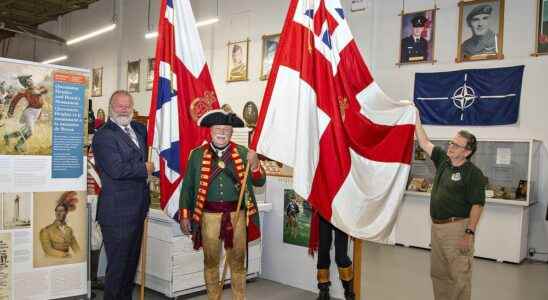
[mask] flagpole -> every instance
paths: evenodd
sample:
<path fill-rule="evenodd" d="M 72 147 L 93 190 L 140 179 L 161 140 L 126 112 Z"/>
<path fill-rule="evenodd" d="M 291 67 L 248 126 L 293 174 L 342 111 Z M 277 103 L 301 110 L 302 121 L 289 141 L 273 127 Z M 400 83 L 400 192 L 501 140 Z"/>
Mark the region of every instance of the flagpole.
<path fill-rule="evenodd" d="M 353 248 L 353 258 L 354 266 L 353 273 L 354 271 L 353 282 L 353 286 L 355 295 L 355 299 L 361 299 L 361 290 L 362 258 L 362 244 L 363 246 L 362 240 L 358 239 L 354 239 Z"/>
<path fill-rule="evenodd" d="M 147 247 L 148 225 L 148 216 L 146 216 L 143 225 L 143 229 L 141 245 L 141 255 L 140 259 L 141 263 L 140 290 L 140 300 L 145 300 L 145 289 L 146 267 L 146 259 Z M 152 151 L 152 147 L 150 145 L 148 148 L 148 155 L 147 162 L 151 162 Z"/>
<path fill-rule="evenodd" d="M 233 227 L 234 229 L 234 238 L 235 238 L 237 227 L 238 229 L 238 223 L 240 220 L 239 215 L 240 217 L 240 210 L 243 198 L 245 191 L 247 188 L 247 180 L 250 167 L 249 161 L 246 167 L 242 186 L 240 192 L 234 223 Z M 222 289 L 226 275 L 227 269 L 227 257 L 226 252 L 223 261 L 223 270 L 221 278 L 219 282 L 219 285 L 221 289 Z"/>

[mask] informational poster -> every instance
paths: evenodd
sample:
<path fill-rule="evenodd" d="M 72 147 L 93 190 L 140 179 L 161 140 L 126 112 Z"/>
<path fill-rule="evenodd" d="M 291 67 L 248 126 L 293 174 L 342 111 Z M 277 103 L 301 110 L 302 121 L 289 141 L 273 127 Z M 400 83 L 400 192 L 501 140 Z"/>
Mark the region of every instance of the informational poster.
<path fill-rule="evenodd" d="M 56 299 L 87 294 L 87 195 L 86 190 L 87 168 L 85 150 L 87 139 L 86 101 L 90 96 L 89 83 L 90 71 L 0 58 L 0 299 Z"/>
<path fill-rule="evenodd" d="M 7 300 L 11 299 L 11 286 L 12 272 L 11 274 L 12 266 L 11 233 L 7 232 L 2 232 L 0 235 L 0 300 Z"/>

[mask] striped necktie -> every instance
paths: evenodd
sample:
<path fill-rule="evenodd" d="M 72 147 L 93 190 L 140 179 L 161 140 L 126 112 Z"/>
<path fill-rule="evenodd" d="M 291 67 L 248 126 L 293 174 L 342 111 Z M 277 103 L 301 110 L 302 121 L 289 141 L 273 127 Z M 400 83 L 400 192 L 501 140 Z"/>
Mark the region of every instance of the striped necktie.
<path fill-rule="evenodd" d="M 124 126 L 124 129 L 125 131 L 137 147 L 140 148 L 139 145 L 136 134 L 135 133 L 130 126 Z"/>

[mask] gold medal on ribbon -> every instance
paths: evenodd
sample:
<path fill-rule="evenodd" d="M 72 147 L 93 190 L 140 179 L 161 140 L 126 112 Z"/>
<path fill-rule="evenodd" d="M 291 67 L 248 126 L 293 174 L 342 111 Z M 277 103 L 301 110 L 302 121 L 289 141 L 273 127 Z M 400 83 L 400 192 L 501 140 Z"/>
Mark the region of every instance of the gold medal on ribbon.
<path fill-rule="evenodd" d="M 224 161 L 218 161 L 218 167 L 222 169 L 224 169 L 226 165 L 225 165 Z"/>

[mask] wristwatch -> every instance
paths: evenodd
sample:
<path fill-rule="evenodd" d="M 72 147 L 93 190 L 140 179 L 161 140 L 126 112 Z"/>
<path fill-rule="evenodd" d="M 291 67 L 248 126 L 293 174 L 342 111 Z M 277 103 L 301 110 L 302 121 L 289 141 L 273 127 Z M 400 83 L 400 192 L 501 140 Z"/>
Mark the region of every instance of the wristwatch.
<path fill-rule="evenodd" d="M 465 234 L 469 234 L 473 236 L 475 235 L 475 233 L 472 229 L 468 228 L 466 228 L 465 233 Z"/>

